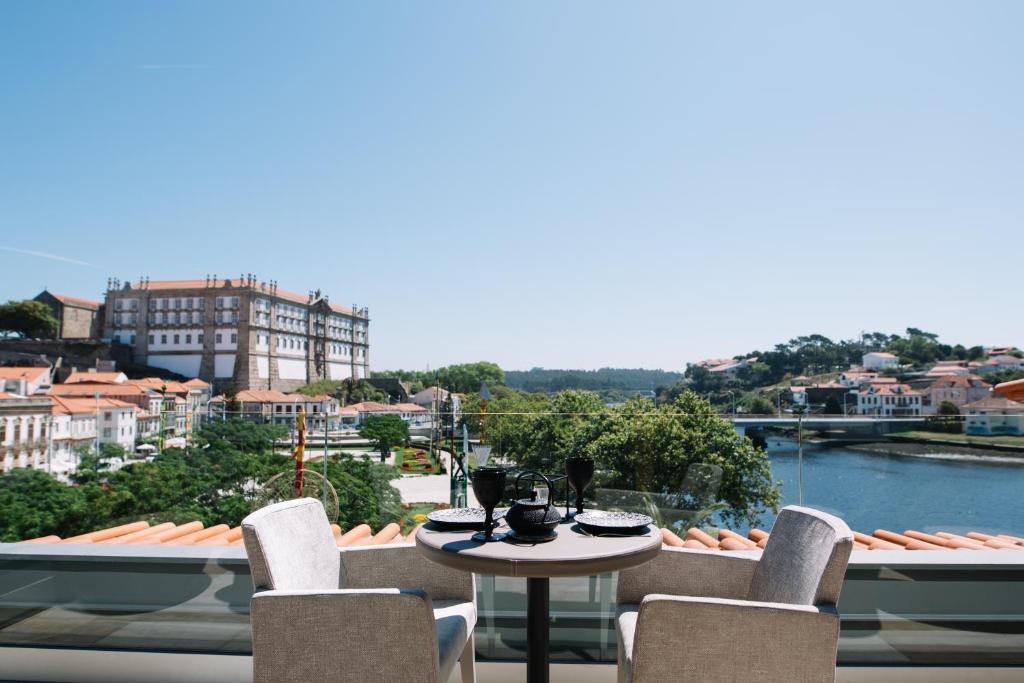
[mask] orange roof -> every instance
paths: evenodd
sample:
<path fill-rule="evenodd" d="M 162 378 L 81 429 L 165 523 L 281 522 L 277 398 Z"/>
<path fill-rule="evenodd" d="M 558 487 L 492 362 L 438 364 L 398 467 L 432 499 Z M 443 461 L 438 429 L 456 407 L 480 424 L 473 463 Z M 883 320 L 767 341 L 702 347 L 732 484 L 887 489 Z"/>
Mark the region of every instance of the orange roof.
<path fill-rule="evenodd" d="M 187 386 L 199 388 L 208 387 L 212 386 L 208 383 L 198 378 L 194 378 L 183 383 Z"/>
<path fill-rule="evenodd" d="M 931 388 L 984 388 L 991 387 L 977 375 L 961 375 L 954 375 L 942 376 L 931 384 Z"/>
<path fill-rule="evenodd" d="M 965 405 L 964 410 L 999 410 L 1017 412 L 1024 412 L 1024 403 L 1019 402 L 1012 400 L 1000 395 L 994 395 Z"/>
<path fill-rule="evenodd" d="M 49 294 L 62 303 L 66 305 L 73 305 L 82 306 L 94 309 L 98 309 L 101 304 L 97 301 L 49 292 Z"/>
<path fill-rule="evenodd" d="M 209 280 L 149 281 L 141 288 L 151 290 L 191 289 L 204 289 L 225 288 L 225 283 L 228 288 L 250 289 L 268 296 L 273 296 L 301 304 L 309 304 L 309 296 L 281 289 L 272 290 L 268 289 L 261 289 L 258 285 L 254 286 L 244 285 L 241 278 L 227 279 L 218 278 Z M 330 307 L 333 311 L 352 316 L 352 309 L 331 303 Z M 127 283 L 130 290 L 140 290 L 139 283 Z"/>
<path fill-rule="evenodd" d="M 125 383 L 153 390 L 159 392 L 162 388 L 166 388 L 166 393 L 177 394 L 186 394 L 189 390 L 188 386 L 184 383 L 173 380 L 165 380 L 158 378 L 151 377 L 141 379 L 127 380 Z"/>
<path fill-rule="evenodd" d="M 251 389 L 237 392 L 236 398 L 239 402 L 256 403 L 281 402 L 290 402 L 289 397 L 282 392 L 275 390 L 257 390 Z"/>
<path fill-rule="evenodd" d="M 399 409 L 404 412 L 426 412 L 426 408 L 412 403 L 398 403 L 393 406 Z"/>
<path fill-rule="evenodd" d="M 49 376 L 49 368 L 43 367 L 31 367 L 17 366 L 15 367 L 0 367 L 0 379 L 5 380 L 20 380 L 28 382 L 33 382 L 42 378 L 43 375 Z"/>
<path fill-rule="evenodd" d="M 908 385 L 902 384 L 880 383 L 871 383 L 867 393 L 872 394 L 903 396 L 919 396 L 923 393 L 912 389 Z"/>
<path fill-rule="evenodd" d="M 59 543 L 64 544 L 150 545 L 243 546 L 241 528 L 220 524 L 206 527 L 198 520 L 179 525 L 169 522 L 151 525 L 143 520 L 65 538 L 54 535 L 22 540 L 23 544 Z M 877 528 L 871 535 L 853 531 L 855 551 L 890 550 L 1011 550 L 1024 551 L 1024 537 L 1005 534 L 994 534 L 972 531 L 962 535 L 940 531 L 931 534 L 908 529 L 900 533 Z M 663 546 L 703 550 L 734 551 L 763 549 L 771 536 L 768 532 L 753 528 L 746 537 L 727 529 L 719 529 L 714 536 L 695 527 L 687 530 L 684 538 L 666 528 L 661 529 Z M 375 533 L 368 524 L 360 524 L 345 531 L 335 524 L 330 525 L 334 541 L 339 548 L 413 542 L 419 526 L 403 536 L 399 524 L 392 522 Z"/>
<path fill-rule="evenodd" d="M 72 398 L 56 396 L 50 396 L 53 403 L 53 414 L 94 414 L 97 408 L 127 408 L 135 411 L 139 409 L 136 405 L 115 399 L 107 398 L 96 399 L 92 398 Z"/>
<path fill-rule="evenodd" d="M 144 389 L 131 384 L 96 384 L 81 382 L 73 384 L 61 384 L 53 385 L 47 393 L 52 396 L 85 397 L 91 397 L 98 393 L 102 396 L 132 396 L 149 395 Z"/>
<path fill-rule="evenodd" d="M 120 382 L 116 381 L 124 375 L 124 373 L 118 372 L 74 371 L 68 377 L 63 384 L 71 384 L 87 382 L 111 384 L 116 384 Z"/>
<path fill-rule="evenodd" d="M 1003 396 L 1012 400 L 1024 401 L 1024 379 L 1020 379 L 998 384 L 994 389 L 995 393 Z"/>
<path fill-rule="evenodd" d="M 352 404 L 348 407 L 359 412 L 400 412 L 398 406 L 369 401 Z"/>

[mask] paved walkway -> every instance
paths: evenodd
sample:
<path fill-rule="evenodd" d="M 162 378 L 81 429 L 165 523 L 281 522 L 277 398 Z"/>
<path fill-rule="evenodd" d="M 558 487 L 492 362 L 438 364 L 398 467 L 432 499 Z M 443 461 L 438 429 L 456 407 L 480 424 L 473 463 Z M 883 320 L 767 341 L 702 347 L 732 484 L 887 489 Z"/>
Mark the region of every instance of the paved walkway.
<path fill-rule="evenodd" d="M 402 501 L 408 503 L 450 503 L 450 480 L 448 474 L 440 475 L 403 475 L 398 479 L 392 480 L 391 484 L 400 491 Z M 471 486 L 467 485 L 469 501 L 468 506 L 474 507 L 478 506 Z M 442 459 L 447 468 L 447 454 L 442 454 Z"/>

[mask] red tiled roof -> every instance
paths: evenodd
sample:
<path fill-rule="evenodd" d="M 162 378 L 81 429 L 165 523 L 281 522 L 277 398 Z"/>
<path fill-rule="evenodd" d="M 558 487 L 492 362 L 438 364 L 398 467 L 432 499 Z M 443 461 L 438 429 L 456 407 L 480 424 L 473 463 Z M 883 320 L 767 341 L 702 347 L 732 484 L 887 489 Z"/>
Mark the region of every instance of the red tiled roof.
<path fill-rule="evenodd" d="M 49 292 L 49 294 L 62 303 L 66 305 L 73 305 L 96 309 L 101 305 L 100 302 L 72 296 L 65 295 Z"/>
<path fill-rule="evenodd" d="M 426 408 L 412 403 L 398 403 L 393 406 L 397 408 L 403 412 L 426 412 Z"/>
<path fill-rule="evenodd" d="M 143 388 L 130 384 L 96 384 L 81 382 L 73 384 L 60 384 L 54 385 L 47 391 L 48 395 L 55 396 L 80 397 L 91 397 L 98 393 L 102 396 L 146 396 L 150 395 Z"/>
<path fill-rule="evenodd" d="M 964 410 L 1000 410 L 1016 412 L 1024 412 L 1024 403 L 1018 402 L 1007 398 L 1003 396 L 995 395 L 997 396 L 990 396 L 981 400 L 966 404 Z"/>
<path fill-rule="evenodd" d="M 977 375 L 961 375 L 942 376 L 931 384 L 931 388 L 986 388 L 991 387 Z"/>
<path fill-rule="evenodd" d="M 26 544 L 49 543 L 76 544 L 242 546 L 241 528 L 222 524 L 206 527 L 199 521 L 178 525 L 168 522 L 151 526 L 144 520 L 63 539 L 55 535 L 22 540 Z M 871 535 L 854 532 L 854 550 L 1024 550 L 1024 537 L 1002 534 L 991 534 L 973 531 L 963 535 L 940 531 L 933 534 L 910 530 L 899 533 L 877 528 Z M 755 528 L 745 537 L 727 529 L 719 529 L 715 537 L 698 528 L 690 528 L 683 538 L 670 529 L 662 528 L 663 545 L 703 550 L 731 551 L 764 549 L 770 533 Z M 344 531 L 337 525 L 330 525 L 337 547 L 350 547 L 412 542 L 419 527 L 414 528 L 408 535 L 402 536 L 398 523 L 390 523 L 375 533 L 365 523 Z"/>
<path fill-rule="evenodd" d="M 236 394 L 236 398 L 239 402 L 252 403 L 269 403 L 278 402 L 285 403 L 290 401 L 287 395 L 282 392 L 275 390 L 263 390 L 251 389 L 240 391 Z"/>
<path fill-rule="evenodd" d="M 0 367 L 0 379 L 7 380 L 21 380 L 29 382 L 37 381 L 45 373 L 48 377 L 49 368 L 41 367 L 29 367 L 20 366 L 16 367 Z"/>
<path fill-rule="evenodd" d="M 219 278 L 214 280 L 147 281 L 143 289 L 154 290 L 193 289 L 204 289 L 225 288 L 225 283 L 230 283 L 226 287 L 247 288 L 269 296 L 273 296 L 301 304 L 309 304 L 309 296 L 281 289 L 271 290 L 261 290 L 258 286 L 252 287 L 243 284 L 243 280 L 238 278 L 230 279 L 223 279 Z M 352 308 L 329 303 L 330 307 L 333 311 L 352 316 Z M 129 288 L 136 291 L 140 288 L 138 283 L 128 283 Z"/>
<path fill-rule="evenodd" d="M 97 408 L 128 408 L 136 412 L 139 408 L 134 404 L 110 398 L 101 398 L 97 400 L 93 398 L 72 398 L 57 396 L 49 396 L 53 402 L 52 411 L 54 415 L 63 414 L 95 414 Z"/>
<path fill-rule="evenodd" d="M 187 384 L 173 380 L 166 380 L 159 378 L 152 377 L 148 378 L 127 380 L 125 383 L 156 391 L 158 392 L 165 387 L 166 393 L 173 394 L 187 394 L 189 391 Z"/>
<path fill-rule="evenodd" d="M 120 372 L 75 371 L 74 371 L 65 379 L 64 384 L 87 383 L 94 383 L 117 384 L 119 379 L 124 375 Z"/>
<path fill-rule="evenodd" d="M 198 378 L 192 378 L 183 383 L 187 386 L 199 388 L 208 387 L 212 386 L 208 383 Z"/>

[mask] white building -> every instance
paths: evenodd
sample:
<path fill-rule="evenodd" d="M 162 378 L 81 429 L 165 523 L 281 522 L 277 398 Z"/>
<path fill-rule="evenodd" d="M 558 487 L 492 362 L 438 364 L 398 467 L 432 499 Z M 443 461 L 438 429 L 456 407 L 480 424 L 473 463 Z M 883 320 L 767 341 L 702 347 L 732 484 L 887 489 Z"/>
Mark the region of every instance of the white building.
<path fill-rule="evenodd" d="M 837 383 L 845 387 L 852 388 L 859 388 L 861 385 L 869 383 L 879 378 L 879 374 L 875 372 L 860 370 L 855 370 L 851 369 L 840 374 Z"/>
<path fill-rule="evenodd" d="M 107 443 L 114 443 L 122 447 L 128 452 L 133 452 L 136 439 L 136 414 L 139 410 L 136 405 L 115 399 L 102 398 L 95 402 L 98 415 L 99 442 L 101 446 Z"/>
<path fill-rule="evenodd" d="M 872 383 L 857 393 L 857 403 L 858 413 L 864 415 L 874 415 L 886 417 L 919 416 L 923 414 L 923 393 L 912 389 L 908 385 L 895 383 Z"/>
<path fill-rule="evenodd" d="M 893 354 L 885 352 L 870 352 L 863 355 L 862 360 L 863 367 L 867 370 L 884 370 L 888 368 L 894 368 L 898 366 L 898 357 Z"/>
<path fill-rule="evenodd" d="M 41 396 L 26 396 L 2 392 L 0 396 L 0 464 L 4 473 L 18 467 L 45 468 L 49 457 L 49 430 L 52 420 L 52 404 L 49 397 Z"/>
<path fill-rule="evenodd" d="M 979 401 L 968 404 L 963 408 L 967 414 L 965 430 L 967 434 L 982 435 L 1024 435 L 1024 403 L 1017 402 L 1000 396 L 992 396 Z"/>
<path fill-rule="evenodd" d="M 45 393 L 51 384 L 51 372 L 50 368 L 30 367 L 0 367 L 0 392 L 28 396 Z"/>
<path fill-rule="evenodd" d="M 51 442 L 55 468 L 62 470 L 72 469 L 76 460 L 76 451 L 82 448 L 95 448 L 97 428 L 95 400 L 51 396 L 54 405 L 52 409 L 53 423 Z"/>

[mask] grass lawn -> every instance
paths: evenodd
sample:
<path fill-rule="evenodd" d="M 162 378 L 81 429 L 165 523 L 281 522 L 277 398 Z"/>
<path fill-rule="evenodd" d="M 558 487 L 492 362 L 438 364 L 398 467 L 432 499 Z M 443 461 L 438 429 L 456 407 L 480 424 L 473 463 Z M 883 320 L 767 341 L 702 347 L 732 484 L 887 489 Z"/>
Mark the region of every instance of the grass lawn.
<path fill-rule="evenodd" d="M 966 446 L 976 446 L 1007 445 L 1024 447 L 1024 436 L 988 436 L 970 435 L 959 433 L 946 433 L 922 431 L 906 431 L 893 433 L 887 435 L 894 438 L 910 438 L 961 443 Z"/>

